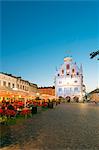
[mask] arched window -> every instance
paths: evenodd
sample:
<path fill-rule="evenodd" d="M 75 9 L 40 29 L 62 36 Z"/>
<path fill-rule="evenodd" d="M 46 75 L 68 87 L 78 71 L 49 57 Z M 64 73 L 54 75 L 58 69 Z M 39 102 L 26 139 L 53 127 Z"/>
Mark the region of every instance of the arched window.
<path fill-rule="evenodd" d="M 70 65 L 68 63 L 66 66 L 67 71 L 68 70 L 70 69 Z"/>
<path fill-rule="evenodd" d="M 64 74 L 64 70 L 62 68 L 62 74 Z"/>
<path fill-rule="evenodd" d="M 72 70 L 72 73 L 76 72 L 75 71 L 74 67 Z"/>

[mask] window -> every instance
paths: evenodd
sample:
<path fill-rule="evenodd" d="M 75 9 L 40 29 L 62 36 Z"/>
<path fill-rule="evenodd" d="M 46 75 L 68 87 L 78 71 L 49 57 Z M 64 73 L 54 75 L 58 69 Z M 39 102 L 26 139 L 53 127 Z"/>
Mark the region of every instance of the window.
<path fill-rule="evenodd" d="M 24 91 L 24 87 L 23 85 L 23 89 Z"/>
<path fill-rule="evenodd" d="M 59 81 L 59 84 L 62 84 L 62 81 Z"/>
<path fill-rule="evenodd" d="M 77 75 L 79 75 L 79 72 L 77 72 Z"/>
<path fill-rule="evenodd" d="M 59 74 L 58 75 L 59 77 Z"/>
<path fill-rule="evenodd" d="M 72 69 L 72 73 L 76 72 L 75 71 L 75 69 Z"/>
<path fill-rule="evenodd" d="M 67 71 L 68 70 L 70 69 L 70 65 L 68 63 L 66 66 Z"/>
<path fill-rule="evenodd" d="M 62 74 L 64 74 L 64 70 L 62 68 Z"/>
<path fill-rule="evenodd" d="M 24 90 L 26 90 L 26 86 L 24 86 Z"/>
<path fill-rule="evenodd" d="M 8 84 L 9 89 L 11 85 L 9 81 Z"/>
<path fill-rule="evenodd" d="M 72 88 L 70 88 L 71 93 L 72 92 Z"/>
<path fill-rule="evenodd" d="M 60 94 L 62 92 L 62 88 L 60 88 L 58 90 Z"/>
<path fill-rule="evenodd" d="M 77 80 L 75 80 L 74 83 L 77 83 Z"/>
<path fill-rule="evenodd" d="M 3 86 L 6 86 L 6 81 L 3 81 Z"/>
<path fill-rule="evenodd" d="M 64 88 L 64 94 L 70 94 L 71 90 L 70 92 L 70 88 Z"/>
<path fill-rule="evenodd" d="M 78 87 L 75 87 L 74 90 L 74 92 L 78 92 Z"/>
<path fill-rule="evenodd" d="M 12 87 L 13 89 L 15 86 L 13 82 Z"/>
<path fill-rule="evenodd" d="M 20 89 L 22 89 L 22 85 L 20 85 Z"/>
<path fill-rule="evenodd" d="M 17 84 L 17 88 L 19 88 L 19 84 Z"/>

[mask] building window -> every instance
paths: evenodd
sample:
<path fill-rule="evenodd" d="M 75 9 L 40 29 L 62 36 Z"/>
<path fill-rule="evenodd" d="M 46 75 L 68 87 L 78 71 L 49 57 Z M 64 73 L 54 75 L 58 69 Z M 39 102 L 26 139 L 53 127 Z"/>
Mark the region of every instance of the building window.
<path fill-rule="evenodd" d="M 76 72 L 75 71 L 75 69 L 72 69 L 72 73 Z"/>
<path fill-rule="evenodd" d="M 66 94 L 70 94 L 71 91 L 70 88 L 64 88 L 64 92 L 65 96 Z"/>
<path fill-rule="evenodd" d="M 59 74 L 58 75 L 59 77 Z"/>
<path fill-rule="evenodd" d="M 70 92 L 72 92 L 72 88 L 70 88 Z"/>
<path fill-rule="evenodd" d="M 67 76 L 69 76 L 69 73 L 67 73 Z"/>
<path fill-rule="evenodd" d="M 3 81 L 3 86 L 6 86 L 6 81 Z"/>
<path fill-rule="evenodd" d="M 26 91 L 26 86 L 24 86 L 24 90 Z"/>
<path fill-rule="evenodd" d="M 68 70 L 70 69 L 70 65 L 68 63 L 66 66 L 67 71 Z"/>
<path fill-rule="evenodd" d="M 62 76 L 64 74 L 64 70 L 62 68 Z"/>
<path fill-rule="evenodd" d="M 77 80 L 75 80 L 74 83 L 77 83 Z"/>
<path fill-rule="evenodd" d="M 62 92 L 62 88 L 59 88 L 58 91 L 60 94 Z"/>
<path fill-rule="evenodd" d="M 17 84 L 17 88 L 19 89 L 19 84 Z"/>
<path fill-rule="evenodd" d="M 75 87 L 74 90 L 74 92 L 78 92 L 78 87 Z"/>
<path fill-rule="evenodd" d="M 22 85 L 20 85 L 20 89 L 22 89 Z"/>
<path fill-rule="evenodd" d="M 23 89 L 24 91 L 24 87 L 23 85 Z"/>
<path fill-rule="evenodd" d="M 15 86 L 13 82 L 12 87 L 13 89 Z"/>
<path fill-rule="evenodd" d="M 9 81 L 8 84 L 9 89 L 11 85 Z"/>
<path fill-rule="evenodd" d="M 59 81 L 59 84 L 62 84 L 62 81 Z"/>
<path fill-rule="evenodd" d="M 79 72 L 77 72 L 77 75 L 79 75 Z"/>

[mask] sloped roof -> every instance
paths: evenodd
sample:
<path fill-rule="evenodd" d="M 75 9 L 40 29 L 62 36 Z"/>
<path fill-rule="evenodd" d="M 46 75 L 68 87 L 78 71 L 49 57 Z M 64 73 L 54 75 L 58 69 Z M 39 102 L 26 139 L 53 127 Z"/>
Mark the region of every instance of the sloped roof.
<path fill-rule="evenodd" d="M 94 90 L 89 93 L 89 94 L 98 93 L 99 93 L 99 88 L 98 88 Z"/>

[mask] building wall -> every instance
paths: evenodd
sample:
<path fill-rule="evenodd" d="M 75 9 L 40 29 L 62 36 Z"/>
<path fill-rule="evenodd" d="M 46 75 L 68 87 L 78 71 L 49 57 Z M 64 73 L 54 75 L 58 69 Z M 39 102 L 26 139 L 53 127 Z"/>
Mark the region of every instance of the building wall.
<path fill-rule="evenodd" d="M 55 88 L 51 87 L 40 87 L 42 88 L 38 88 L 38 93 L 42 94 L 46 94 L 50 95 L 55 96 Z"/>
<path fill-rule="evenodd" d="M 56 97 L 57 97 L 61 96 L 65 98 L 66 97 L 68 96 L 72 98 L 73 100 L 73 97 L 77 96 L 80 99 L 78 100 L 82 100 L 83 90 L 83 79 L 82 70 L 82 66 L 79 68 L 76 63 L 73 63 L 72 59 L 68 57 L 69 58 L 65 58 L 64 61 L 64 62 L 57 71 L 55 77 L 55 93 Z"/>
<path fill-rule="evenodd" d="M 3 86 L 11 88 L 13 90 L 18 90 L 28 92 L 35 92 L 36 94 L 37 90 L 37 85 L 29 82 L 30 81 L 24 80 L 20 77 L 16 77 L 9 74 L 0 73 L 0 86 Z"/>
<path fill-rule="evenodd" d="M 4 74 L 1 74 L 0 72 L 0 86 L 5 86 L 11 88 L 16 88 L 17 87 L 16 84 L 17 81 L 16 78 L 13 78 Z"/>
<path fill-rule="evenodd" d="M 31 92 L 37 93 L 38 92 L 38 88 L 36 84 L 34 84 L 30 83 L 29 90 Z"/>

